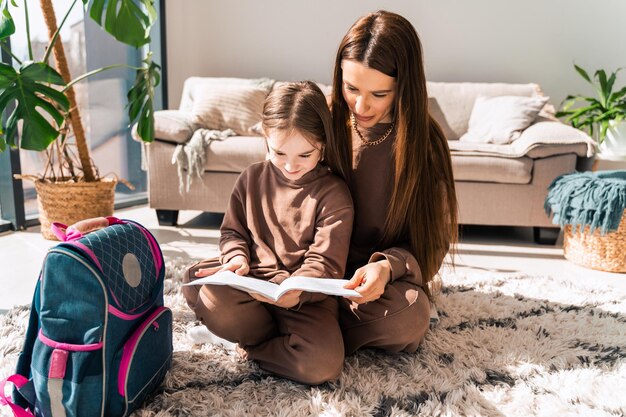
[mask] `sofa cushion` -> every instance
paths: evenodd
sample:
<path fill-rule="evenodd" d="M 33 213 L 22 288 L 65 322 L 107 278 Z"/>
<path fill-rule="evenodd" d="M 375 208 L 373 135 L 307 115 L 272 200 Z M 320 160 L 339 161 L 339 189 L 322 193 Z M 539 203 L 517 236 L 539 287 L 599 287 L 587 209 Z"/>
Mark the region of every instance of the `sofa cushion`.
<path fill-rule="evenodd" d="M 460 155 L 452 155 L 452 160 L 454 179 L 458 181 L 493 182 L 499 183 L 522 184 L 528 184 L 532 178 L 533 159 L 527 157 L 515 158 L 504 158 L 492 156 Z"/>
<path fill-rule="evenodd" d="M 154 116 L 155 122 L 154 128 L 155 130 L 155 138 L 176 143 L 184 143 L 188 141 L 198 126 L 191 120 L 191 115 L 177 110 L 161 110 L 155 112 Z"/>
<path fill-rule="evenodd" d="M 198 93 L 203 90 L 209 88 L 213 88 L 223 86 L 254 86 L 264 89 L 269 92 L 275 81 L 268 78 L 257 78 L 251 79 L 245 78 L 223 77 L 190 77 L 185 80 L 179 109 L 184 112 L 191 112 Z"/>
<path fill-rule="evenodd" d="M 251 164 L 265 159 L 267 150 L 264 137 L 255 136 L 250 137 L 242 136 L 232 136 L 223 140 L 215 141 L 211 141 L 208 145 L 206 151 L 206 156 L 205 171 L 240 173 Z"/>
<path fill-rule="evenodd" d="M 232 129 L 239 135 L 255 135 L 252 127 L 261 120 L 264 101 L 267 95 L 267 89 L 256 86 L 232 85 L 222 85 L 203 88 L 196 92 L 192 110 L 192 121 L 206 128 L 219 130 Z"/>
<path fill-rule="evenodd" d="M 468 123 L 476 98 L 480 95 L 491 97 L 504 95 L 513 96 L 538 97 L 543 95 L 538 85 L 533 83 L 525 84 L 493 83 L 468 83 L 438 82 L 428 81 L 427 86 L 431 110 L 438 107 L 439 111 L 430 111 L 433 117 L 441 125 L 448 140 L 458 140 L 468 129 Z M 548 103 L 543 109 L 548 113 L 552 111 L 551 107 Z"/>
<path fill-rule="evenodd" d="M 468 131 L 460 137 L 460 141 L 505 144 L 509 143 L 517 139 L 523 130 L 530 126 L 548 100 L 548 97 L 497 96 L 489 97 L 479 95 L 476 99 L 468 124 Z"/>

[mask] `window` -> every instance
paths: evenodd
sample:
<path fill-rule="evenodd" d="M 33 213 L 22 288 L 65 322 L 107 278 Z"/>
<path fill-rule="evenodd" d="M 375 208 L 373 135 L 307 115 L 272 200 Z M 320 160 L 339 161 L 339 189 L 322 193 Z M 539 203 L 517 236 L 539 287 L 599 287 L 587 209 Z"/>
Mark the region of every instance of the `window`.
<path fill-rule="evenodd" d="M 90 145 L 93 160 L 101 176 L 114 175 L 131 183 L 135 188 L 134 192 L 121 183 L 116 188 L 116 207 L 146 201 L 146 174 L 141 169 L 141 144 L 132 139 L 126 108 L 126 94 L 135 79 L 135 70 L 119 68 L 96 74 L 76 84 L 75 89 L 78 105 Z M 62 30 L 61 34 L 72 78 L 106 65 L 125 63 L 132 66 L 140 66 L 141 53 L 115 40 L 84 14 L 81 2 L 77 2 Z M 17 184 L 12 181 L 12 173 L 43 174 L 46 162 L 44 153 L 20 150 L 0 154 L 0 214 L 3 220 L 10 222 L 14 228 L 21 228 L 37 215 L 36 193 L 32 181 L 25 180 Z M 42 57 L 48 42 L 47 32 L 38 0 L 27 0 L 33 53 L 37 57 Z M 19 58 L 26 60 L 28 55 L 24 19 L 24 4 L 18 0 L 18 7 L 10 7 L 18 32 L 10 38 L 11 51 Z M 158 22 L 153 28 L 153 60 L 160 63 L 160 30 Z M 69 0 L 55 0 L 54 5 L 59 22 L 73 1 Z M 155 109 L 162 108 L 162 97 L 158 94 L 155 101 Z M 18 213 L 21 209 L 23 213 L 21 222 Z M 24 197 L 20 198 L 20 184 Z"/>

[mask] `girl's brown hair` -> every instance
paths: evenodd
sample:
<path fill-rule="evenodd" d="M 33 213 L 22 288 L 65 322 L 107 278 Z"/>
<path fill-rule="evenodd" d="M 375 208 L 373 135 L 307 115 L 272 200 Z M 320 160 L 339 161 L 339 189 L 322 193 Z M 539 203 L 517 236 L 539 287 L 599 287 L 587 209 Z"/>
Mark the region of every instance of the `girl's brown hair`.
<path fill-rule="evenodd" d="M 336 141 L 332 126 L 331 116 L 326 99 L 320 88 L 313 82 L 309 81 L 286 83 L 273 89 L 266 99 L 263 107 L 262 124 L 266 136 L 270 130 L 278 130 L 288 132 L 296 130 L 313 143 L 321 143 L 323 147 L 322 161 L 329 167 L 331 171 L 345 180 L 349 171 L 344 170 L 345 165 L 341 163 L 336 153 L 332 150 L 336 149 Z"/>
<path fill-rule="evenodd" d="M 385 11 L 378 11 L 360 18 L 350 29 L 341 42 L 335 62 L 331 109 L 335 134 L 340 148 L 338 152 L 344 165 L 352 166 L 352 145 L 349 118 L 350 111 L 342 95 L 343 76 L 341 64 L 342 60 L 353 60 L 396 79 L 396 93 L 394 106 L 396 129 L 396 140 L 394 146 L 395 168 L 392 197 L 388 208 L 383 237 L 380 246 L 384 248 L 397 244 L 408 231 L 411 249 L 420 266 L 424 284 L 430 283 L 437 273 L 450 246 L 457 241 L 457 203 L 450 154 L 446 139 L 440 127 L 429 114 L 427 93 L 421 46 L 417 33 L 409 21 L 397 14 Z M 424 285 L 424 290 L 431 296 L 429 285 Z"/>

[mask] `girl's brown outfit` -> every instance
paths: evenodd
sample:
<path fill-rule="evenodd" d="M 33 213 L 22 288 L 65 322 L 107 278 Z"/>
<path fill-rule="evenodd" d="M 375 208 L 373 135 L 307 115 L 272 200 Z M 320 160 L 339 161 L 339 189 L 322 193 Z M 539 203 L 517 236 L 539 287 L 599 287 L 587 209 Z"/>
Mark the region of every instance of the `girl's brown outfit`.
<path fill-rule="evenodd" d="M 248 275 L 278 283 L 293 275 L 320 277 L 343 278 L 353 223 L 353 206 L 348 186 L 321 164 L 298 180 L 287 180 L 278 169 L 267 160 L 250 166 L 240 176 L 233 191 L 221 228 L 220 249 L 222 257 L 199 262 L 187 271 L 184 282 L 195 280 L 195 272 L 200 268 L 213 267 L 227 262 L 237 255 L 243 255 L 248 259 L 250 268 Z M 336 298 L 317 293 L 302 292 L 299 305 L 292 309 L 286 309 L 259 302 L 246 293 L 226 286 L 182 287 L 185 298 L 200 320 L 216 335 L 239 344 L 247 353 L 248 359 L 256 360 L 263 369 L 300 382 L 318 384 L 338 377 L 343 366 L 344 354 L 343 340 L 338 321 L 338 302 Z"/>
<path fill-rule="evenodd" d="M 391 282 L 387 285 L 383 294 L 378 300 L 364 304 L 354 305 L 345 299 L 339 299 L 341 329 L 343 334 L 346 354 L 350 354 L 363 347 L 379 348 L 391 352 L 414 352 L 422 340 L 428 328 L 430 316 L 430 303 L 422 287 L 423 283 L 418 263 L 409 250 L 410 246 L 408 236 L 398 240 L 394 246 L 389 248 L 381 248 L 379 244 L 382 238 L 388 205 L 392 195 L 395 163 L 393 153 L 396 132 L 395 128 L 388 138 L 375 146 L 368 146 L 359 141 L 353 142 L 353 172 L 350 188 L 354 204 L 355 215 L 346 275 L 350 278 L 356 269 L 370 262 L 387 259 L 391 266 Z M 391 125 L 385 123 L 380 123 L 363 133 L 367 140 L 375 140 L 383 135 Z"/>

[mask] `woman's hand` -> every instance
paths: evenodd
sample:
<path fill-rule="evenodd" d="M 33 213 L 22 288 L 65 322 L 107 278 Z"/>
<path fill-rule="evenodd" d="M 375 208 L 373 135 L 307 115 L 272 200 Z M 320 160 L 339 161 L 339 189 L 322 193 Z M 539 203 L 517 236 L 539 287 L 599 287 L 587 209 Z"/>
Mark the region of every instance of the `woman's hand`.
<path fill-rule="evenodd" d="M 265 297 L 257 293 L 251 292 L 248 294 L 252 297 L 258 301 L 271 304 L 283 308 L 291 308 L 299 304 L 302 291 L 298 290 L 291 290 L 282 295 L 277 301 L 272 300 Z"/>
<path fill-rule="evenodd" d="M 380 260 L 380 261 L 367 264 L 356 270 L 353 276 L 350 280 L 344 287 L 350 289 L 354 289 L 362 295 L 362 297 L 348 297 L 348 299 L 358 304 L 362 304 L 376 300 L 383 294 L 386 286 L 391 279 L 391 268 L 388 260 Z"/>
<path fill-rule="evenodd" d="M 209 276 L 219 272 L 228 270 L 233 272 L 238 275 L 246 275 L 249 271 L 249 267 L 247 259 L 241 255 L 237 255 L 230 259 L 230 261 L 223 265 L 211 268 L 203 268 L 199 269 L 195 272 L 195 276 L 199 278 Z"/>

